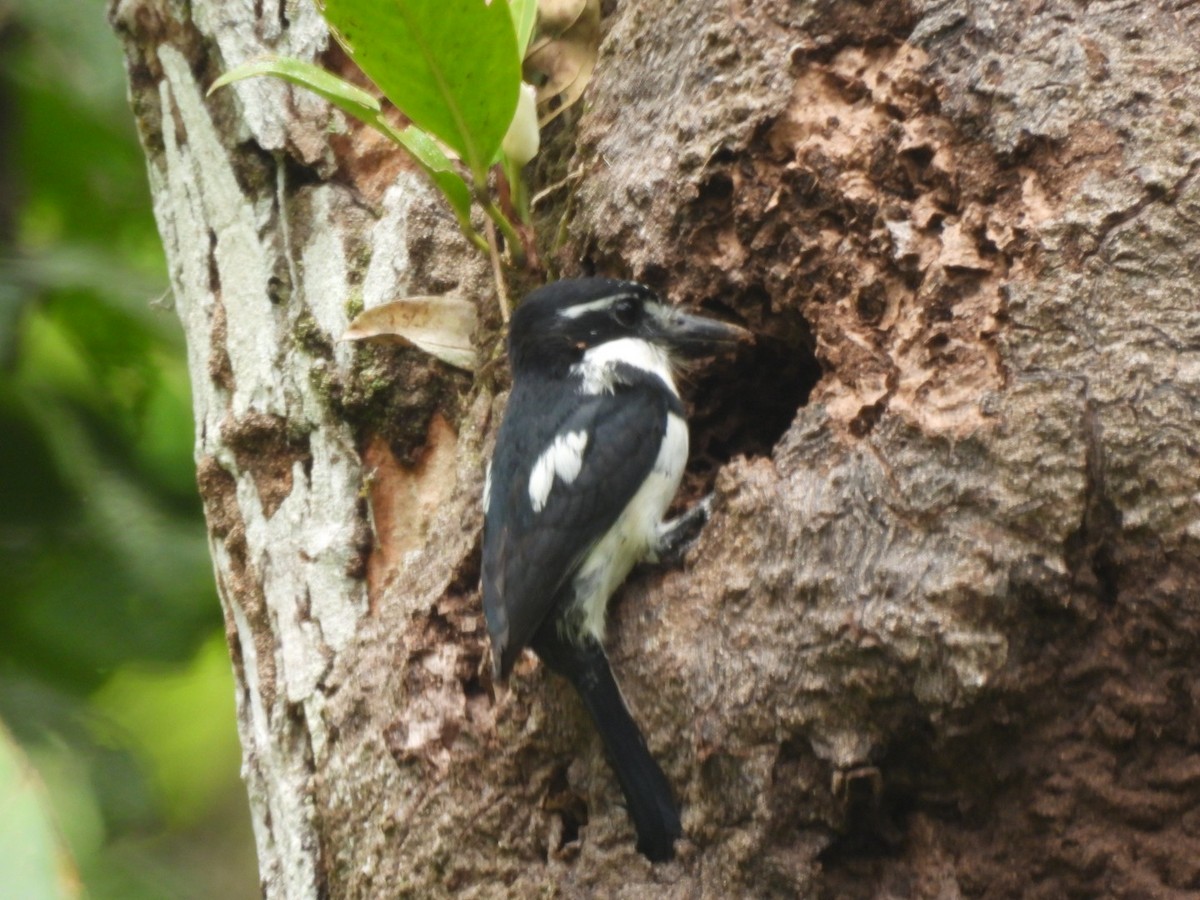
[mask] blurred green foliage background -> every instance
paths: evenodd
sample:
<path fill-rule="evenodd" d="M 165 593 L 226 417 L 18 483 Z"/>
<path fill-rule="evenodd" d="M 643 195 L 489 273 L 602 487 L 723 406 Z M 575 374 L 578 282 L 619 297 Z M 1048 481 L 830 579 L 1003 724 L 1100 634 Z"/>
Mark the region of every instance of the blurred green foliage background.
<path fill-rule="evenodd" d="M 37 855 L 31 848 L 0 840 L 0 896 L 19 898 L 86 895 L 95 898 L 251 898 L 259 893 L 234 720 L 233 685 L 194 479 L 192 418 L 181 331 L 169 305 L 165 264 L 152 216 L 145 169 L 127 105 L 119 45 L 106 23 L 103 0 L 0 0 L 0 725 L 0 801 L 9 831 L 34 836 L 39 829 L 14 826 L 15 794 L 47 811 L 57 885 L 43 895 L 15 880 Z"/>

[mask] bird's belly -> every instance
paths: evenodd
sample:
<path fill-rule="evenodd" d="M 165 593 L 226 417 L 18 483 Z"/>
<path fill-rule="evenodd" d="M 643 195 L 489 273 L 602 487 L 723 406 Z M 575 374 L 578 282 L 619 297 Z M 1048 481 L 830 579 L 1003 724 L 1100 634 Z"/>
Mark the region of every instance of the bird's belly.
<path fill-rule="evenodd" d="M 565 617 L 568 628 L 579 635 L 587 634 L 599 640 L 603 639 L 607 602 L 635 565 L 647 557 L 656 546 L 660 523 L 678 488 L 688 455 L 688 430 L 685 420 L 670 412 L 662 444 L 650 474 L 617 520 L 587 555 L 572 582 L 574 596 Z"/>

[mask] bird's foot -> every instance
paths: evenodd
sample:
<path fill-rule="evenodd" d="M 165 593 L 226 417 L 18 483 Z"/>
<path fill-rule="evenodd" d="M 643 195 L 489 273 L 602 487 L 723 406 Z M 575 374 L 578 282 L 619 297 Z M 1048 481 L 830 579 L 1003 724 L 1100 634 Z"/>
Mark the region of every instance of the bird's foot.
<path fill-rule="evenodd" d="M 710 518 L 713 504 L 713 495 L 709 494 L 683 514 L 661 525 L 653 561 L 666 565 L 677 565 L 681 563 L 685 553 L 697 539 L 701 531 Z"/>

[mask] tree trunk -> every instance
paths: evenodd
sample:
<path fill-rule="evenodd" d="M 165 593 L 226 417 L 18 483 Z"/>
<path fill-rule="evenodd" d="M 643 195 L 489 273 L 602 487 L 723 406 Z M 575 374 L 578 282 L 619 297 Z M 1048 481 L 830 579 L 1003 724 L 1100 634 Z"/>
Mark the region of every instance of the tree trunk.
<path fill-rule="evenodd" d="M 1200 5 L 1192 3 L 788 2 L 620 2 L 607 18 L 600 61 L 581 111 L 552 128 L 533 189 L 556 183 L 539 224 L 549 237 L 566 216 L 567 242 L 548 256 L 557 271 L 627 275 L 755 327 L 758 346 L 694 372 L 690 498 L 716 484 L 716 514 L 682 570 L 636 572 L 612 616 L 609 646 L 628 698 L 683 804 L 686 841 L 676 862 L 653 867 L 637 855 L 616 785 L 575 697 L 530 660 L 503 686 L 491 684 L 477 590 L 482 465 L 502 407 L 504 375 L 469 379 L 411 351 L 338 344 L 353 304 L 448 290 L 479 299 L 483 348 L 502 338 L 486 267 L 408 164 L 305 92 L 262 79 L 204 98 L 215 75 L 265 51 L 346 66 L 309 3 L 118 0 L 111 15 L 127 46 L 131 88 L 193 371 L 199 476 L 239 693 L 239 725 L 267 897 L 522 896 L 1142 897 L 1200 891 L 1200 600 L 1200 280 Z"/>

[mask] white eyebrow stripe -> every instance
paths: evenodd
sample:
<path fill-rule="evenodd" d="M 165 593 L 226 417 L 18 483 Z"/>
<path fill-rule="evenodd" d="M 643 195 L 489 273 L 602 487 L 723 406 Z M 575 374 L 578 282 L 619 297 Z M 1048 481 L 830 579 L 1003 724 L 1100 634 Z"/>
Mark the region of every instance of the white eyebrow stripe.
<path fill-rule="evenodd" d="M 580 473 L 582 466 L 582 457 L 588 441 L 588 435 L 584 430 L 559 435 L 537 459 L 531 471 L 528 489 L 531 505 L 534 512 L 539 512 L 544 508 L 549 497 L 556 477 L 566 485 L 571 484 Z"/>
<path fill-rule="evenodd" d="M 574 319 L 594 311 L 603 310 L 611 307 L 614 303 L 624 299 L 639 299 L 641 295 L 626 292 L 609 295 L 596 300 L 565 308 L 558 312 L 558 316 L 569 319 Z"/>
<path fill-rule="evenodd" d="M 602 343 L 585 351 L 582 360 L 571 367 L 571 373 L 581 379 L 581 389 L 584 393 L 593 395 L 612 392 L 616 383 L 621 381 L 617 368 L 621 364 L 638 369 L 658 377 L 672 394 L 679 396 L 673 380 L 669 355 L 666 350 L 646 340 L 629 337 Z"/>

